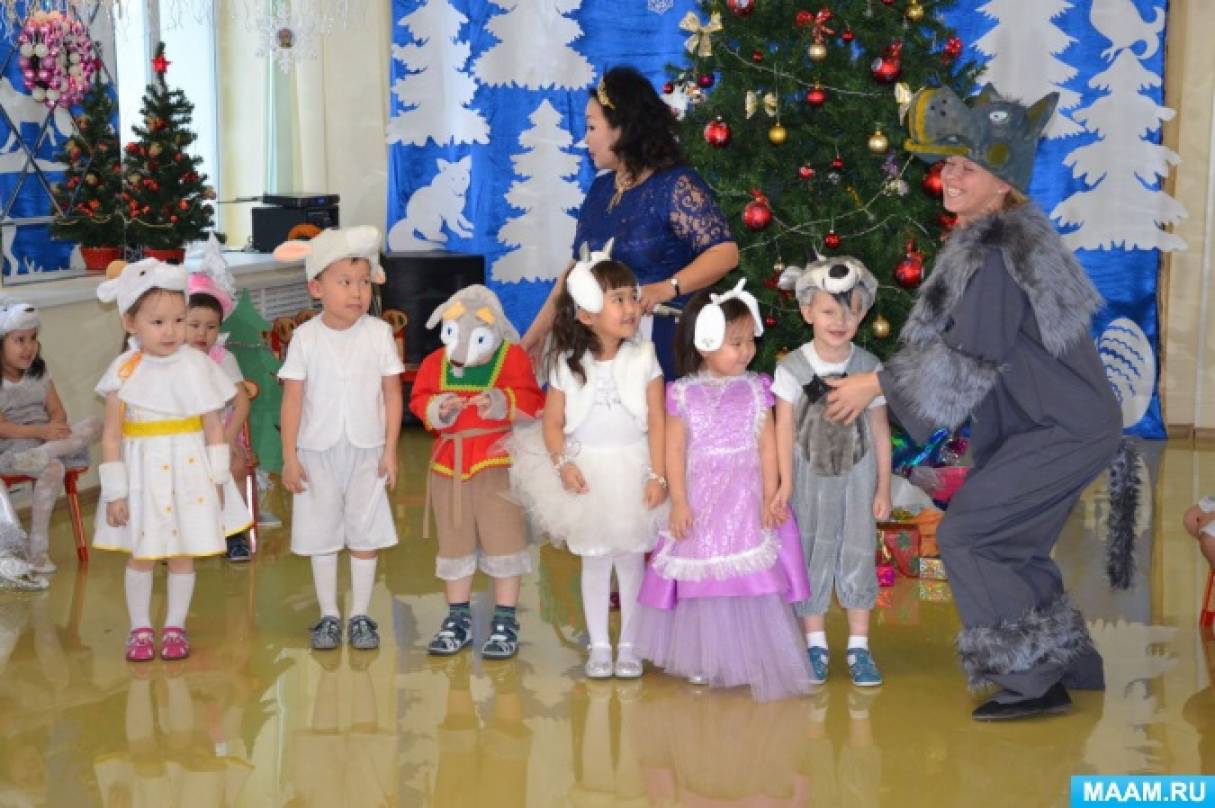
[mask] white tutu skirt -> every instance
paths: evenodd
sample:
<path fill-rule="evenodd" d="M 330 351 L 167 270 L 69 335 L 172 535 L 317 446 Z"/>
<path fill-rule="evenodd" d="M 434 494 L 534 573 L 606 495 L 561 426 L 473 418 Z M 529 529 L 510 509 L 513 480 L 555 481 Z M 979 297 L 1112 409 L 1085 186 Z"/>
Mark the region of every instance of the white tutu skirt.
<path fill-rule="evenodd" d="M 655 545 L 658 531 L 667 527 L 670 506 L 666 502 L 652 510 L 646 508 L 643 498 L 650 463 L 648 442 L 644 439 L 623 447 L 581 447 L 570 458 L 582 473 L 589 489 L 588 493 L 574 494 L 565 490 L 544 445 L 539 422 L 516 428 L 505 443 L 512 459 L 510 474 L 512 495 L 525 509 L 535 530 L 556 546 L 566 545 L 570 551 L 581 556 L 605 556 L 635 552 L 649 552 Z"/>

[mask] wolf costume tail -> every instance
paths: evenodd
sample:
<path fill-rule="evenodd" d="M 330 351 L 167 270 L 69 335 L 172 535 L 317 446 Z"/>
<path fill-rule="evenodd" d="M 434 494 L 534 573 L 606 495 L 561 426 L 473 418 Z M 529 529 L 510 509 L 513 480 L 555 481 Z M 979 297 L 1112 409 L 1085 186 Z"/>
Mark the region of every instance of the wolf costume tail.
<path fill-rule="evenodd" d="M 1123 437 L 1109 471 L 1109 489 L 1110 507 L 1107 524 L 1106 570 L 1112 589 L 1124 590 L 1130 587 L 1134 572 L 1134 550 L 1140 501 L 1139 454 L 1130 438 Z"/>

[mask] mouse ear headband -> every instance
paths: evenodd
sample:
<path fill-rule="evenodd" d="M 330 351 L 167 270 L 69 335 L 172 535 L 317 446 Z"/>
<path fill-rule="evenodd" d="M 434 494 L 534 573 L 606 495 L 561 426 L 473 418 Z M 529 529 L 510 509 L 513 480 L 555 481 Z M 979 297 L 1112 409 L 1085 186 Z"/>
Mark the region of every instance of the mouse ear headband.
<path fill-rule="evenodd" d="M 604 300 L 604 291 L 593 274 L 592 269 L 598 263 L 610 260 L 614 239 L 608 239 L 601 250 L 591 251 L 588 244 L 584 241 L 580 248 L 579 258 L 568 274 L 565 281 L 567 290 L 577 306 L 592 314 L 597 314 L 603 310 Z"/>
<path fill-rule="evenodd" d="M 153 258 L 147 258 L 123 266 L 118 275 L 100 284 L 97 288 L 97 297 L 102 302 L 116 302 L 119 314 L 125 314 L 135 302 L 147 292 L 156 288 L 185 293 L 187 285 L 187 273 L 184 267 L 168 264 Z"/>
<path fill-rule="evenodd" d="M 13 331 L 40 328 L 40 321 L 38 311 L 34 306 L 11 297 L 0 296 L 0 336 Z"/>
<path fill-rule="evenodd" d="M 754 335 L 758 337 L 763 335 L 763 327 L 756 298 L 751 293 L 744 290 L 745 279 L 740 279 L 734 288 L 723 294 L 710 294 L 710 302 L 701 309 L 696 318 L 693 341 L 696 348 L 702 351 L 710 352 L 719 349 L 725 340 L 726 320 L 722 304 L 735 298 L 743 302 L 750 312 L 754 325 Z"/>
<path fill-rule="evenodd" d="M 371 226 L 356 226 L 343 229 L 326 229 L 309 241 L 293 240 L 279 245 L 272 254 L 278 261 L 291 261 L 304 260 L 307 280 L 312 281 L 331 264 L 345 258 L 362 258 L 370 263 L 372 281 L 381 285 L 387 280 L 380 264 L 381 235 L 378 229 Z"/>

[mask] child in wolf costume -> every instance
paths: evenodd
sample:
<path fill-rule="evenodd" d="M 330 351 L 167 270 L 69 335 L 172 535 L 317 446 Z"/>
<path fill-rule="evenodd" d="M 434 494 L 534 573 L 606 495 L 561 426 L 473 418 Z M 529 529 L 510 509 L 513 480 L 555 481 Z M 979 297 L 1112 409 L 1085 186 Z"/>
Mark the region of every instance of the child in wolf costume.
<path fill-rule="evenodd" d="M 821 258 L 803 269 L 791 267 L 782 274 L 780 287 L 794 291 L 804 319 L 813 327 L 813 339 L 787 355 L 776 368 L 772 389 L 776 399 L 775 424 L 781 478 L 776 509 L 782 511 L 791 499 L 808 567 L 811 597 L 795 606 L 805 632 L 813 683 L 825 683 L 829 671 L 825 618 L 834 591 L 847 614 L 849 631 L 845 654 L 852 682 L 859 686 L 879 686 L 883 680 L 869 647 L 869 621 L 879 591 L 875 572 L 876 522 L 890 513 L 891 459 L 890 431 L 883 398 L 870 403 L 865 416 L 846 426 L 825 418 L 827 379 L 880 370 L 878 358 L 851 341 L 875 298 L 879 282 L 857 258 Z"/>
<path fill-rule="evenodd" d="M 436 437 L 427 485 L 427 513 L 433 503 L 438 529 L 437 577 L 443 579 L 450 612 L 427 649 L 434 655 L 455 655 L 472 641 L 470 599 L 473 577 L 477 567 L 494 579 L 496 603 L 490 635 L 481 648 L 483 658 L 508 659 L 517 653 L 519 624 L 515 615 L 521 575 L 532 570 L 522 509 L 508 498 L 510 456 L 499 445 L 518 416 L 535 417 L 544 404 L 529 357 L 517 344 L 519 337 L 494 293 L 480 284 L 463 288 L 434 310 L 426 325 L 430 329 L 441 323 L 443 347 L 428 355 L 420 366 L 410 399 L 410 409 Z"/>
<path fill-rule="evenodd" d="M 972 687 L 993 684 L 1001 689 L 972 713 L 975 720 L 1000 720 L 1067 711 L 1071 703 L 1066 688 L 1103 688 L 1103 668 L 1082 616 L 1065 595 L 1061 575 L 1050 555 L 1071 510 L 1084 488 L 1103 470 L 1111 469 L 1110 574 L 1116 585 L 1128 585 L 1136 490 L 1135 460 L 1128 444 L 1120 448 L 1121 414 L 1090 335 L 1091 319 L 1103 300 L 1040 209 L 1025 198 L 1038 138 L 1054 110 L 1058 94 L 1050 94 L 1029 107 L 999 97 L 989 84 L 969 107 L 947 88 L 921 90 L 911 101 L 907 149 L 929 162 L 948 159 L 942 175 L 945 207 L 959 215 L 959 224 L 940 253 L 900 336 L 902 347 L 882 371 L 830 382 L 828 416 L 850 422 L 877 395 L 885 395 L 892 415 L 921 443 L 939 426 L 954 428 L 971 418 L 974 466 L 939 527 L 937 539 L 963 626 L 956 646 Z"/>

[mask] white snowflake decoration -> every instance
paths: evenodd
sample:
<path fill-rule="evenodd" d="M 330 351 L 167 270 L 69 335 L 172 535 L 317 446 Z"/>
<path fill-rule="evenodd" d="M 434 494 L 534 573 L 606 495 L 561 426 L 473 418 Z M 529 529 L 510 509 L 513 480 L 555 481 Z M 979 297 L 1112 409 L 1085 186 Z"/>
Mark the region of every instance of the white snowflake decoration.
<path fill-rule="evenodd" d="M 257 18 L 258 45 L 255 56 L 271 55 L 282 72 L 287 73 L 296 60 L 316 58 L 317 53 L 315 24 L 305 15 L 280 7 L 273 12 Z"/>
<path fill-rule="evenodd" d="M 674 0 L 647 0 L 647 7 L 649 11 L 659 15 L 664 14 L 672 8 L 674 4 Z"/>

